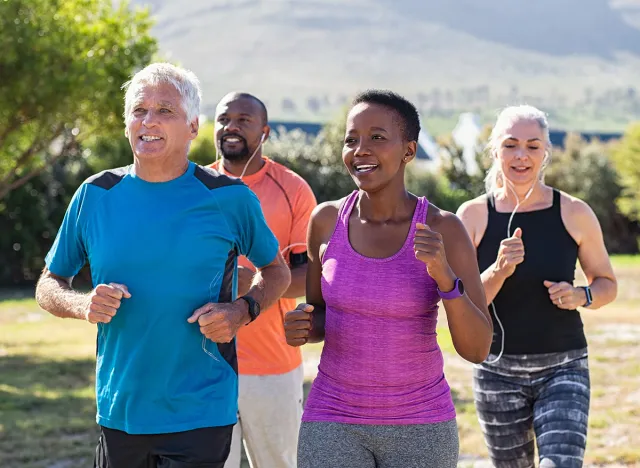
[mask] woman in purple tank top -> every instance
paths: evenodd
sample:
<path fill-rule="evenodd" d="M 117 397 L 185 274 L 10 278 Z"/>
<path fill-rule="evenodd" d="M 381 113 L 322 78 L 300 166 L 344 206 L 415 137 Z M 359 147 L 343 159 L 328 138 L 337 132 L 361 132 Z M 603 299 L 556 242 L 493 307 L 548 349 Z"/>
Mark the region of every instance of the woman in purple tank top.
<path fill-rule="evenodd" d="M 438 301 L 443 300 L 454 345 L 461 357 L 478 364 L 487 357 L 492 337 L 492 329 L 472 243 L 457 217 L 406 191 L 404 180 L 405 165 L 415 157 L 420 126 L 417 110 L 411 103 L 393 92 L 372 90 L 357 96 L 349 113 L 342 158 L 358 189 L 342 200 L 320 204 L 312 215 L 308 236 L 307 302 L 285 315 L 285 329 L 288 343 L 293 346 L 325 340 L 319 369 L 304 410 L 298 448 L 298 468 L 325 468 L 330 467 L 367 468 L 456 467 L 458 456 L 458 438 L 454 406 L 443 370 L 443 358 L 436 339 Z"/>

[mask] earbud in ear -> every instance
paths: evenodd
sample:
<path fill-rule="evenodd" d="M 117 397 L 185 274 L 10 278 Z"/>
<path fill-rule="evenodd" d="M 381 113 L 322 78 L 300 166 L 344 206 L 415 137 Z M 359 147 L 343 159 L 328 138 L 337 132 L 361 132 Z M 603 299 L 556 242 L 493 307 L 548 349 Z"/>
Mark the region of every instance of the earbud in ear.
<path fill-rule="evenodd" d="M 260 144 L 264 143 L 266 135 L 264 132 L 261 137 L 260 143 L 262 143 Z"/>

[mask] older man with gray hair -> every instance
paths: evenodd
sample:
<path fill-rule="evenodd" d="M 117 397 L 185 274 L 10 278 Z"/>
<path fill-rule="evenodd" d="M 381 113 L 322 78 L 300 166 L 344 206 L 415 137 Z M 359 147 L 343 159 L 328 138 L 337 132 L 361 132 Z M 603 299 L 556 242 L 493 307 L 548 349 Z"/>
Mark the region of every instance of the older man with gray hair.
<path fill-rule="evenodd" d="M 144 68 L 125 85 L 125 133 L 131 145 L 134 160 L 131 166 L 104 171 L 87 179 L 75 193 L 50 251 L 35 294 L 41 307 L 57 317 L 81 319 L 97 325 L 97 369 L 96 373 L 97 423 L 102 427 L 94 464 L 98 468 L 139 468 L 222 467 L 227 457 L 237 413 L 237 362 L 234 337 L 239 328 L 256 319 L 261 311 L 274 303 L 288 287 L 291 273 L 278 252 L 278 243 L 265 222 L 257 197 L 241 182 L 187 160 L 190 143 L 197 136 L 201 90 L 195 74 L 168 64 L 157 63 Z M 237 299 L 236 259 L 243 254 L 259 269 L 248 293 Z M 89 294 L 72 290 L 71 280 L 88 261 L 95 288 Z"/>

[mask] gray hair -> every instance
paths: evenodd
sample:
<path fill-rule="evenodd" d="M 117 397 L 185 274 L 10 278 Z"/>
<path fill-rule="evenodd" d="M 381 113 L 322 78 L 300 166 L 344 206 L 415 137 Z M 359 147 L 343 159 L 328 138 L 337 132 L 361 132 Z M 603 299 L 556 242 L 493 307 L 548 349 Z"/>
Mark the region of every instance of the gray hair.
<path fill-rule="evenodd" d="M 540 173 L 540 180 L 544 181 L 544 170 L 547 166 L 550 160 L 551 154 L 551 145 L 549 133 L 549 128 L 546 114 L 535 107 L 528 105 L 519 105 L 504 108 L 499 114 L 490 136 L 487 146 L 487 150 L 492 160 L 491 166 L 487 172 L 485 179 L 485 187 L 487 193 L 492 193 L 497 189 L 504 186 L 504 176 L 500 167 L 500 163 L 495 156 L 505 132 L 510 127 L 516 122 L 523 120 L 536 122 L 544 134 L 545 144 L 545 154 Z"/>
<path fill-rule="evenodd" d="M 200 113 L 200 105 L 202 94 L 199 80 L 194 73 L 189 70 L 177 67 L 168 63 L 154 63 L 149 65 L 134 75 L 131 80 L 125 83 L 122 87 L 125 91 L 125 103 L 124 118 L 126 123 L 134 101 L 137 95 L 145 85 L 151 85 L 155 86 L 165 83 L 173 85 L 181 96 L 182 107 L 187 115 L 187 122 L 192 122 Z"/>

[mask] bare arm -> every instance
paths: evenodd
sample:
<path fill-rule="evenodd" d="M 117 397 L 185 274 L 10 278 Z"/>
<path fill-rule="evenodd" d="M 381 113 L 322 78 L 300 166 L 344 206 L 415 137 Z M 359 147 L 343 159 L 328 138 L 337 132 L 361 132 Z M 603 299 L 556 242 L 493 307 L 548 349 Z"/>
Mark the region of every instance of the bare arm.
<path fill-rule="evenodd" d="M 617 295 L 617 281 L 604 242 L 601 228 L 597 218 L 591 208 L 583 201 L 563 195 L 563 219 L 568 230 L 578 245 L 578 258 L 583 271 L 591 288 L 593 301 L 588 309 L 597 309 L 613 301 Z M 578 307 L 583 307 L 587 299 L 584 289 L 565 282 L 556 283 L 545 281 L 552 302 L 562 309 L 574 310 Z"/>
<path fill-rule="evenodd" d="M 301 264 L 303 265 L 298 265 L 291 268 L 291 282 L 289 287 L 282 297 L 289 298 L 294 298 L 296 299 L 305 295 L 306 281 L 306 277 L 308 268 L 308 264 Z"/>
<path fill-rule="evenodd" d="M 459 355 L 470 362 L 478 363 L 484 361 L 488 355 L 492 339 L 493 328 L 487 307 L 474 250 L 473 245 L 463 225 L 457 217 L 447 212 L 429 217 L 435 231 L 422 229 L 422 225 L 418 225 L 419 229 L 416 234 L 416 257 L 427 264 L 427 271 L 437 283 L 440 290 L 447 292 L 453 290 L 455 278 L 460 277 L 465 287 L 465 294 L 460 297 L 443 301 L 454 346 Z"/>
<path fill-rule="evenodd" d="M 89 296 L 73 290 L 71 286 L 72 278 L 64 278 L 55 275 L 45 268 L 36 286 L 35 298 L 39 306 L 46 311 L 57 317 L 63 318 L 86 319 L 86 310 L 89 304 Z"/>
<path fill-rule="evenodd" d="M 255 274 L 250 288 L 247 294 L 260 304 L 261 310 L 265 310 L 270 307 L 280 298 L 290 285 L 291 279 L 291 274 L 288 266 L 279 252 L 273 262 L 266 266 L 257 270 Z"/>
<path fill-rule="evenodd" d="M 322 272 L 322 256 L 329 240 L 337 218 L 339 202 L 328 202 L 320 205 L 313 212 L 309 226 L 307 238 L 308 252 L 308 264 L 306 278 L 306 304 L 301 304 L 293 311 L 288 312 L 285 316 L 284 324 L 287 341 L 291 346 L 300 346 L 308 342 L 313 343 L 324 341 L 325 329 L 326 304 L 322 296 L 321 284 Z"/>
<path fill-rule="evenodd" d="M 520 238 L 522 231 L 517 229 L 512 237 L 502 241 L 496 256 L 496 261 L 481 273 L 481 279 L 484 289 L 487 304 L 491 303 L 499 292 L 507 278 L 513 274 L 517 265 L 524 260 L 524 246 Z M 462 222 L 472 242 L 473 255 L 477 260 L 477 254 L 476 250 L 481 241 L 487 226 L 488 218 L 486 203 L 486 197 L 482 196 L 463 204 L 458 210 L 457 215 Z"/>
<path fill-rule="evenodd" d="M 36 289 L 36 300 L 41 308 L 58 317 L 86 320 L 92 323 L 109 323 L 116 314 L 121 304 L 121 300 L 132 297 L 126 286 L 118 283 L 101 284 L 88 294 L 81 293 L 73 290 L 71 286 L 72 278 L 65 278 L 55 275 L 45 268 L 38 282 Z"/>

